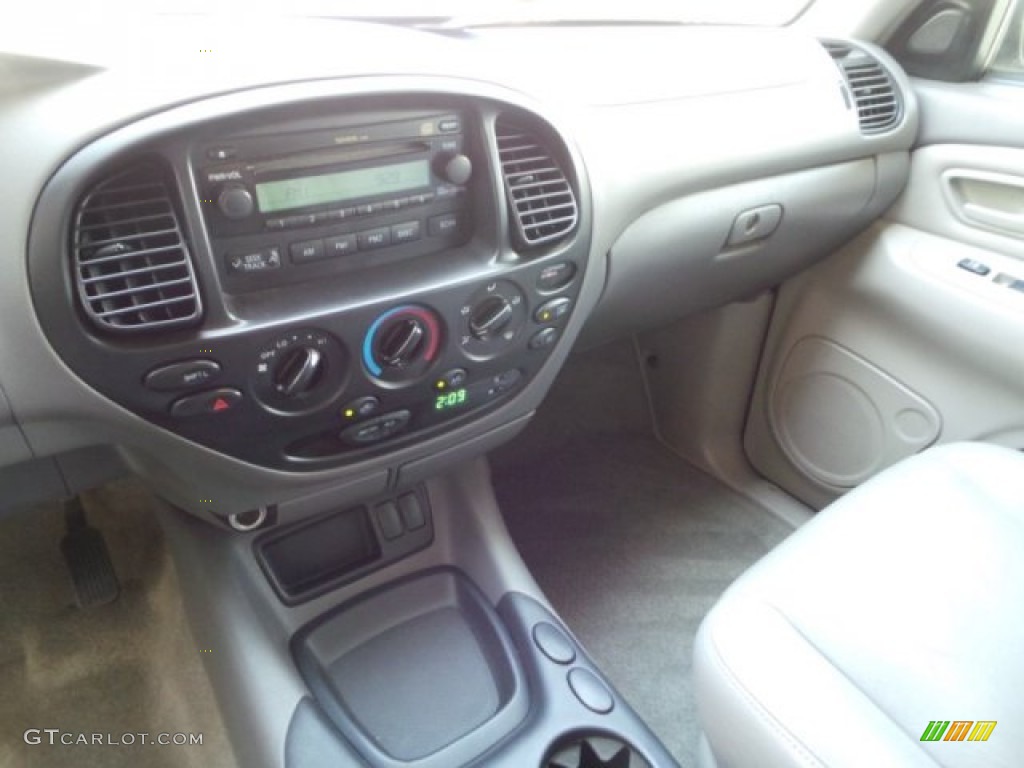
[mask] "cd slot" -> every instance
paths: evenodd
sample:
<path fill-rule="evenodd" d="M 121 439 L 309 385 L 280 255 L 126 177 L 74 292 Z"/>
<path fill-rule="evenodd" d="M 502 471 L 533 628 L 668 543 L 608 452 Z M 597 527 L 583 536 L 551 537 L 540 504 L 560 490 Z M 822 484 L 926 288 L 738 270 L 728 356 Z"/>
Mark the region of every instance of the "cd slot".
<path fill-rule="evenodd" d="M 365 147 L 336 148 L 314 150 L 295 155 L 253 163 L 246 168 L 255 176 L 299 169 L 307 169 L 330 165 L 338 165 L 398 157 L 411 154 L 424 153 L 430 150 L 429 145 L 423 142 L 405 142 Z"/>

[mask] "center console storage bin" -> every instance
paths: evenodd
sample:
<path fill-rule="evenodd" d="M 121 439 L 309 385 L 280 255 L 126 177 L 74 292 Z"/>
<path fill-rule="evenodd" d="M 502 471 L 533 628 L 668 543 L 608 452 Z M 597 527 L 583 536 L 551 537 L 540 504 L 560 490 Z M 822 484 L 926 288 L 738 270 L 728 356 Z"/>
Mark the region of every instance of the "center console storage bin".
<path fill-rule="evenodd" d="M 516 727 L 527 714 L 528 704 L 522 673 L 506 629 L 478 589 L 454 569 L 440 569 L 394 584 L 343 606 L 297 634 L 292 645 L 299 668 L 324 711 L 351 744 L 376 766 L 429 768 L 460 765 L 489 748 Z"/>

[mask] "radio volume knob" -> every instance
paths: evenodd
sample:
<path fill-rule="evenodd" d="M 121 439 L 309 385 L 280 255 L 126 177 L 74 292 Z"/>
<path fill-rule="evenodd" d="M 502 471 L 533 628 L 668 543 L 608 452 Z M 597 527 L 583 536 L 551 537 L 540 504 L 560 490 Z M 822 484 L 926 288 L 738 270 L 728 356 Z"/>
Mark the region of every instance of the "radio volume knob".
<path fill-rule="evenodd" d="M 242 219 L 252 214 L 255 208 L 255 203 L 252 195 L 248 188 L 240 184 L 227 184 L 222 188 L 217 200 L 218 207 L 225 217 L 232 219 Z"/>
<path fill-rule="evenodd" d="M 472 163 L 468 156 L 461 154 L 442 154 L 437 159 L 437 174 L 450 183 L 461 186 L 468 182 L 472 174 Z"/>

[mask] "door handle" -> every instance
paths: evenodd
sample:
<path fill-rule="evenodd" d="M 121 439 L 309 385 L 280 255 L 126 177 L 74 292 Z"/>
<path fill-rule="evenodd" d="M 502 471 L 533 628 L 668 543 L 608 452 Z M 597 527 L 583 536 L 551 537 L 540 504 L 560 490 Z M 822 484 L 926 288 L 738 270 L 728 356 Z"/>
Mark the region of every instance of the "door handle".
<path fill-rule="evenodd" d="M 1024 177 L 981 171 L 954 169 L 945 172 L 942 177 L 943 187 L 947 202 L 955 215 L 968 225 L 1024 238 Z"/>
<path fill-rule="evenodd" d="M 1017 212 L 1009 212 L 967 201 L 962 207 L 964 217 L 969 220 L 993 229 L 999 229 L 1020 235 L 1024 235 L 1024 210 Z"/>

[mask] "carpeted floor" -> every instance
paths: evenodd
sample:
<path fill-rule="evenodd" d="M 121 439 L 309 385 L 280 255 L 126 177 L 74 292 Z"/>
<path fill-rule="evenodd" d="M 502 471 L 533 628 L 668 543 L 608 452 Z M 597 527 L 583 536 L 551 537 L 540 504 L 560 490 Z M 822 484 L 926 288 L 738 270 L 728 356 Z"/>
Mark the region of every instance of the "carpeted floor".
<path fill-rule="evenodd" d="M 690 679 L 693 637 L 703 616 L 735 578 L 793 530 L 787 523 L 672 454 L 652 437 L 651 417 L 636 353 L 629 339 L 573 354 L 533 421 L 517 440 L 492 454 L 493 479 L 508 527 L 525 560 L 553 604 L 613 682 L 685 768 L 693 766 L 698 729 Z"/>
<path fill-rule="evenodd" d="M 494 464 L 494 480 L 506 522 L 525 560 L 552 603 L 612 681 L 685 768 L 694 764 L 694 750 L 698 732 L 690 681 L 692 642 L 699 622 L 728 584 L 791 531 L 789 526 L 704 473 L 685 464 L 650 437 L 629 430 L 621 433 L 584 434 L 536 451 L 529 458 Z"/>
<path fill-rule="evenodd" d="M 175 572 L 154 517 L 146 510 L 151 498 L 134 483 L 114 483 L 82 497 L 92 525 L 103 532 L 123 591 L 114 603 L 82 610 L 77 608 L 69 575 L 60 551 L 64 523 L 61 504 L 44 505 L 28 513 L 0 520 L 0 706 L 0 767 L 5 768 L 74 766 L 78 768 L 234 768 L 235 762 L 183 610 Z M 202 745 L 139 745 L 144 732 L 153 740 L 163 734 L 202 734 Z M 94 734 L 120 745 L 81 744 L 63 745 L 59 741 L 92 740 Z M 26 744 L 25 732 L 31 728 L 44 732 L 35 734 L 42 743 Z M 46 729 L 58 729 L 51 747 Z"/>

